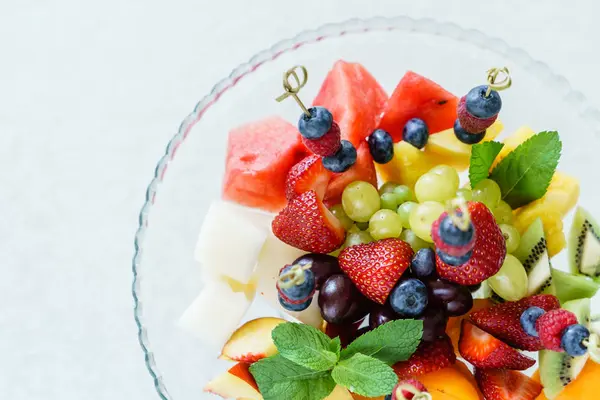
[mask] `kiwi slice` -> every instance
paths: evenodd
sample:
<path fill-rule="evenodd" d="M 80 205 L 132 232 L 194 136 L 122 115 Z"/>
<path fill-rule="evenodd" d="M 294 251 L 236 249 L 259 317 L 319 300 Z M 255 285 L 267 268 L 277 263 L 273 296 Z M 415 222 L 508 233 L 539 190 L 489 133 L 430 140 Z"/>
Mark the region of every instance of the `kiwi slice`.
<path fill-rule="evenodd" d="M 596 315 L 590 318 L 590 325 L 589 327 L 590 331 L 591 331 L 599 335 L 600 335 L 600 315 Z"/>
<path fill-rule="evenodd" d="M 589 356 L 573 357 L 565 353 L 561 353 L 548 350 L 543 350 L 539 352 L 539 366 L 541 382 L 544 387 L 544 393 L 549 400 L 555 399 L 565 387 L 577 377 L 585 365 Z M 590 299 L 586 298 L 563 303 L 563 308 L 572 312 L 577 316 L 578 320 L 582 325 L 589 326 L 590 318 Z"/>
<path fill-rule="evenodd" d="M 600 276 L 600 227 L 587 211 L 578 206 L 570 232 L 568 249 L 570 268 L 573 273 L 587 275 L 595 278 Z"/>
<path fill-rule="evenodd" d="M 600 286 L 598 283 L 586 276 L 572 274 L 552 268 L 552 277 L 555 293 L 561 303 L 562 304 L 569 301 L 584 298 L 590 298 L 594 296 L 598 290 Z"/>
<path fill-rule="evenodd" d="M 553 294 L 554 290 L 552 283 L 551 265 L 547 250 L 547 243 L 544 235 L 542 219 L 538 218 L 531 224 L 521 238 L 520 245 L 513 255 L 523 264 L 528 276 L 528 296 L 544 293 Z"/>

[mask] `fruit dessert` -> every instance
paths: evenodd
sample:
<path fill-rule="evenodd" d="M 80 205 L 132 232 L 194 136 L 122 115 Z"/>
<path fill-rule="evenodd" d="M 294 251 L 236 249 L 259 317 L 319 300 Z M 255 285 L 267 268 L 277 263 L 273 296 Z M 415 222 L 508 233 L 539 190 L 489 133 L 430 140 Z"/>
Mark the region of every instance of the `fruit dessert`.
<path fill-rule="evenodd" d="M 587 210 L 577 207 L 567 240 L 564 219 L 577 204 L 580 189 L 577 179 L 557 170 L 562 146 L 558 133 L 523 127 L 500 142 L 502 101 L 499 91 L 510 87 L 511 81 L 507 68 L 488 70 L 487 83 L 472 88 L 463 96 L 456 96 L 432 81 L 410 70 L 402 77 L 390 96 L 361 64 L 339 61 L 332 67 L 310 108 L 298 96 L 308 77 L 305 67 L 295 67 L 284 74 L 284 93 L 277 100 L 294 99 L 303 111 L 296 125 L 274 116 L 233 129 L 229 136 L 222 200 L 213 202 L 204 221 L 195 255 L 204 270 L 205 289 L 180 319 L 181 326 L 211 346 L 221 348 L 220 358 L 234 364 L 205 385 L 205 391 L 226 398 L 264 400 L 279 399 L 483 400 L 592 399 L 600 374 L 600 318 L 590 317 L 590 299 L 598 290 L 600 271 L 600 227 Z M 276 315 L 244 320 L 247 311 L 254 300 L 269 304 Z M 568 251 L 568 265 L 561 265 L 554 256 Z"/>

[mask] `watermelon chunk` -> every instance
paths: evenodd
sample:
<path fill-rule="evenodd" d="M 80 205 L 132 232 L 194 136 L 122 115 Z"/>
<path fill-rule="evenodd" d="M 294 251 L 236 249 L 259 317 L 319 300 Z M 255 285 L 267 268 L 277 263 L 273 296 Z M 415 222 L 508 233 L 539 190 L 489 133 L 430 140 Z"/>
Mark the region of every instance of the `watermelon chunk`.
<path fill-rule="evenodd" d="M 367 142 L 363 142 L 357 149 L 357 162 L 349 169 L 343 173 L 338 173 L 334 175 L 328 184 L 324 200 L 325 204 L 329 207 L 341 203 L 341 197 L 346 186 L 355 181 L 359 180 L 368 182 L 377 187 L 377 175 L 374 163 Z"/>
<path fill-rule="evenodd" d="M 434 82 L 409 70 L 400 81 L 390 98 L 385 109 L 379 128 L 386 130 L 393 138 L 394 142 L 402 141 L 402 133 L 405 123 L 412 118 L 419 118 L 425 121 L 430 133 L 436 133 L 453 127 L 457 114 L 458 98 Z"/>
<path fill-rule="evenodd" d="M 296 127 L 279 117 L 270 117 L 259 121 L 246 124 L 232 130 L 229 134 L 225 173 L 222 190 L 223 199 L 235 202 L 250 207 L 258 208 L 271 212 L 276 212 L 282 209 L 286 204 L 285 186 L 287 174 L 290 168 L 310 153 L 303 144 L 298 131 Z"/>
<path fill-rule="evenodd" d="M 323 83 L 318 94 L 314 100 L 313 105 L 326 107 L 331 112 L 341 131 L 341 138 L 350 141 L 357 147 L 377 126 L 388 98 L 387 94 L 371 74 L 360 63 L 351 63 L 340 60 L 336 62 Z"/>

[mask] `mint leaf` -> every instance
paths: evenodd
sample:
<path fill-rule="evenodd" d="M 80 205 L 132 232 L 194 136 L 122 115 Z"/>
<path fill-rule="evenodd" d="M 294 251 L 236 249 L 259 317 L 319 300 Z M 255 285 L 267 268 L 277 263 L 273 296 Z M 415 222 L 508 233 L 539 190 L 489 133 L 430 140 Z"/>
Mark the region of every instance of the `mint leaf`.
<path fill-rule="evenodd" d="M 330 346 L 330 351 L 336 354 L 337 360 L 335 361 L 339 360 L 341 351 L 341 340 L 339 337 L 335 337 L 337 338 L 332 339 L 329 348 Z"/>
<path fill-rule="evenodd" d="M 299 400 L 321 400 L 327 397 L 332 392 L 335 387 L 335 383 L 329 372 L 324 372 L 314 371 L 296 364 L 278 354 L 271 357 L 260 360 L 250 366 L 250 371 L 255 379 L 264 400 L 278 400 L 282 399 Z"/>
<path fill-rule="evenodd" d="M 556 131 L 544 131 L 535 135 L 520 145 L 503 159 L 492 172 L 490 178 L 498 183 L 501 189 L 503 199 L 514 209 L 521 207 L 544 196 L 557 167 L 562 148 L 562 144 Z"/>
<path fill-rule="evenodd" d="M 317 371 L 324 371 L 331 370 L 338 360 L 338 353 L 330 351 L 331 339 L 321 331 L 309 325 L 293 323 L 285 323 L 277 326 L 272 332 L 272 338 L 280 354 L 289 360 L 301 366 Z"/>
<path fill-rule="evenodd" d="M 387 364 L 391 365 L 397 362 L 407 360 L 415 351 L 421 340 L 423 329 L 423 321 L 406 319 L 408 320 L 401 320 L 391 321 L 371 331 L 364 334 L 358 338 L 342 351 L 341 356 L 343 360 L 348 359 L 359 353 L 372 357 L 382 361 Z"/>
<path fill-rule="evenodd" d="M 504 144 L 498 142 L 491 141 L 472 145 L 469 170 L 469 178 L 472 189 L 481 181 L 488 178 L 490 169 L 494 161 L 504 146 Z"/>
<path fill-rule="evenodd" d="M 338 384 L 347 388 L 352 392 L 368 397 L 384 396 L 391 393 L 398 380 L 397 376 L 392 368 L 383 362 L 374 358 L 361 354 L 355 354 L 351 358 L 342 361 L 332 370 L 332 378 Z"/>

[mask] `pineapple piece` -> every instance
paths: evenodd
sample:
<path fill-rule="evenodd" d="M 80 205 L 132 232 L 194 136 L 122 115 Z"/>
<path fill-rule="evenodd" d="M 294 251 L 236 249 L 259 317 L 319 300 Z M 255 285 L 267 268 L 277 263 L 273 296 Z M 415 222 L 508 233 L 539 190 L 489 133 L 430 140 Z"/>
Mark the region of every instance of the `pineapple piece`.
<path fill-rule="evenodd" d="M 503 141 L 504 146 L 496 158 L 493 164 L 492 169 L 504 158 L 511 152 L 528 139 L 535 135 L 535 131 L 530 128 L 526 126 L 520 128 L 513 134 Z"/>
<path fill-rule="evenodd" d="M 457 139 L 452 128 L 431 135 L 425 148 L 425 152 L 435 154 L 436 160 L 438 164 L 446 164 L 452 166 L 458 170 L 462 171 L 468 168 L 470 162 L 471 150 L 471 145 L 464 144 Z M 483 141 L 492 141 L 500 134 L 503 129 L 503 125 L 500 120 L 496 120 L 493 125 L 488 128 L 486 135 Z"/>
<path fill-rule="evenodd" d="M 406 185 L 413 188 L 419 177 L 427 172 L 441 162 L 435 154 L 420 150 L 406 142 L 402 141 L 394 144 L 394 158 L 387 164 L 375 164 L 378 173 L 384 182 L 390 181 Z"/>
<path fill-rule="evenodd" d="M 538 217 L 542 220 L 544 228 L 544 233 L 547 243 L 549 256 L 552 257 L 564 249 L 566 244 L 566 239 L 563 230 L 562 214 L 548 204 L 540 204 L 530 207 L 532 203 L 514 212 L 514 226 L 522 235 L 526 230 Z"/>

